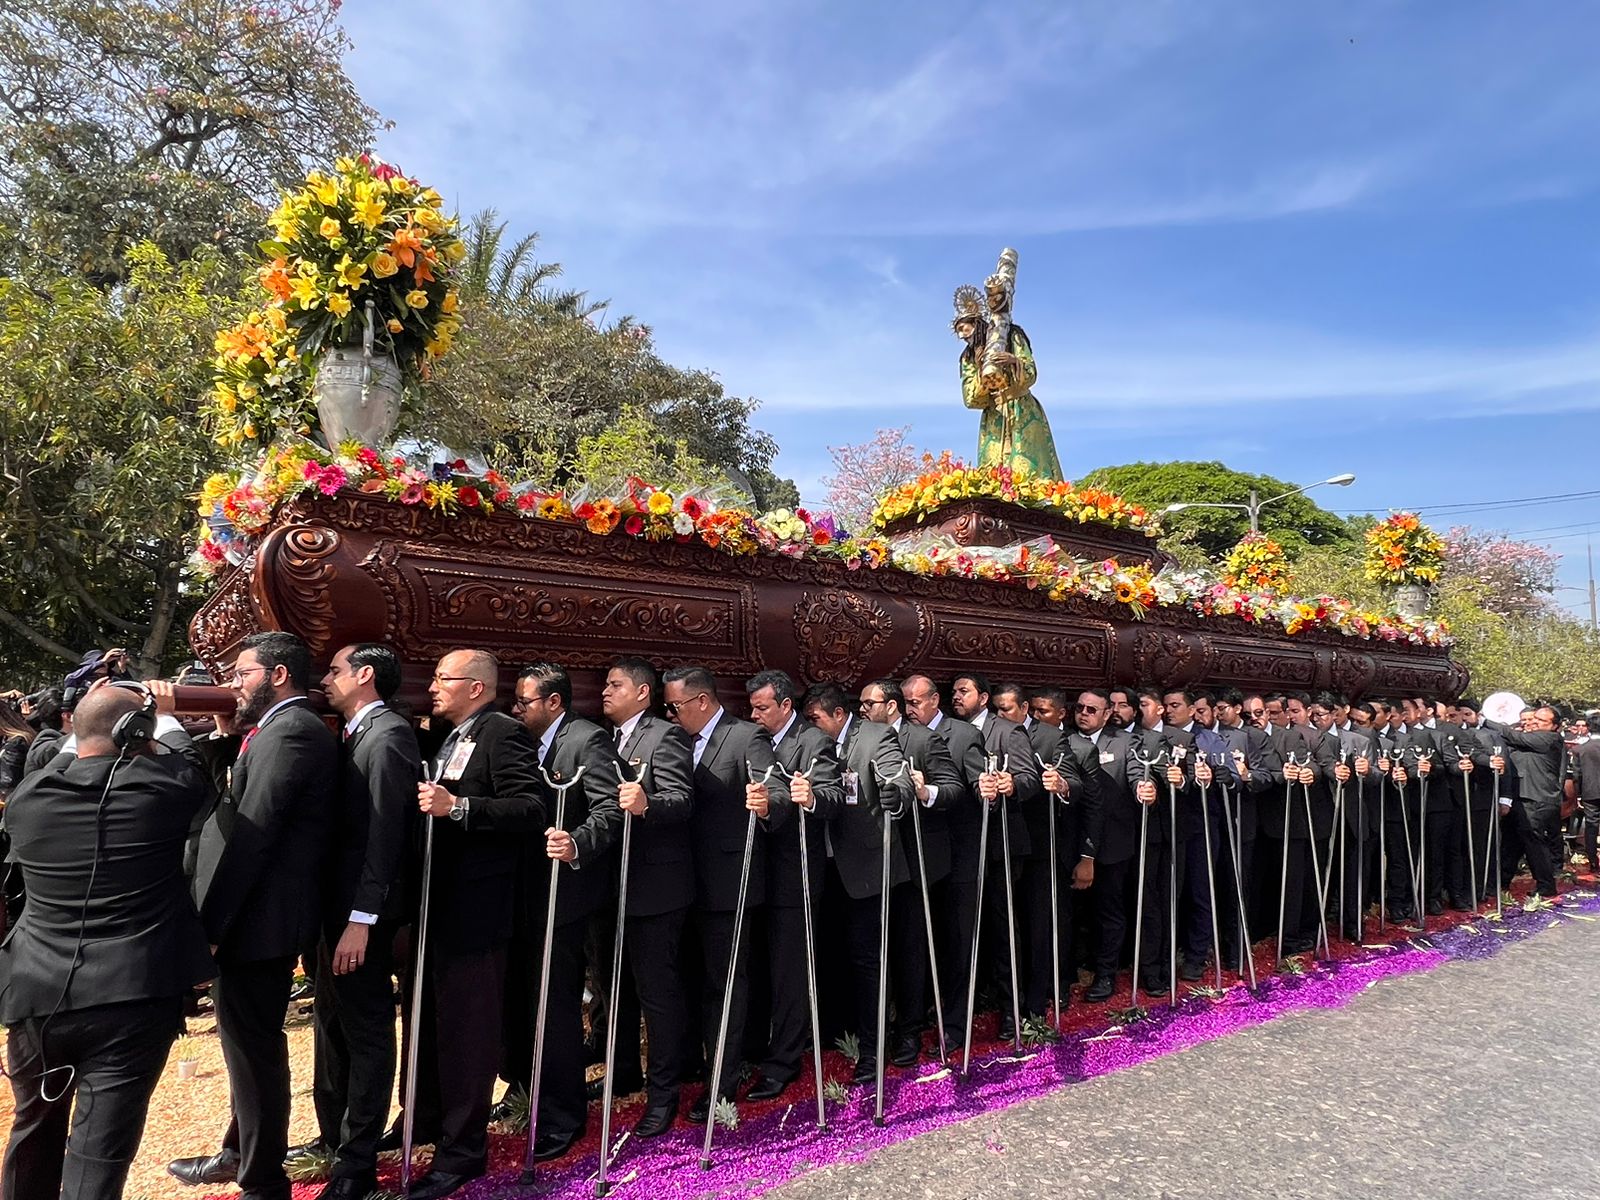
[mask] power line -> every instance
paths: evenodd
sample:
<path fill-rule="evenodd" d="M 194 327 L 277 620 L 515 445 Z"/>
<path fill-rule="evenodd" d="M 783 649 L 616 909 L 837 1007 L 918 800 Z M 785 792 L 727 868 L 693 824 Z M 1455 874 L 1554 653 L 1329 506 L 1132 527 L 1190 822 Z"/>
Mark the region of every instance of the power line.
<path fill-rule="evenodd" d="M 1600 498 L 1600 490 L 1587 491 L 1493 501 L 1478 501 L 1425 505 L 1404 509 L 1400 511 L 1426 512 L 1434 515 L 1473 512 L 1571 502 L 1588 499 Z M 1366 515 L 1370 509 L 1331 510 L 1341 515 Z"/>

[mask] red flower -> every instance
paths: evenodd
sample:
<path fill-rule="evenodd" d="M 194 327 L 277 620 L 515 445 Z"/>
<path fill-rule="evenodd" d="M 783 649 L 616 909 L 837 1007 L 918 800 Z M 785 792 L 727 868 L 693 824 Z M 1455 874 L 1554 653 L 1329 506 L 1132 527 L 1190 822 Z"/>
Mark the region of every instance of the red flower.
<path fill-rule="evenodd" d="M 481 502 L 481 495 L 475 487 L 468 485 L 460 488 L 457 493 L 457 499 L 462 506 L 468 508 L 474 508 L 479 506 Z"/>
<path fill-rule="evenodd" d="M 467 464 L 464 459 L 457 458 L 451 465 L 452 470 L 458 473 L 467 471 Z"/>
<path fill-rule="evenodd" d="M 508 488 L 500 487 L 494 492 L 494 503 L 503 505 L 511 499 L 511 493 Z"/>
<path fill-rule="evenodd" d="M 644 528 L 644 519 L 636 513 L 628 517 L 624 525 L 625 532 L 629 535 L 634 536 L 641 534 Z"/>
<path fill-rule="evenodd" d="M 682 498 L 681 505 L 681 510 L 697 522 L 706 512 L 706 506 L 691 494 Z"/>
<path fill-rule="evenodd" d="M 573 515 L 577 520 L 586 522 L 595 515 L 595 507 L 591 502 L 585 501 L 573 510 Z"/>
<path fill-rule="evenodd" d="M 369 470 L 378 470 L 381 466 L 381 459 L 375 451 L 368 447 L 362 447 L 357 452 L 357 460 Z"/>
<path fill-rule="evenodd" d="M 525 511 L 529 511 L 535 508 L 539 500 L 533 492 L 525 492 L 516 497 L 516 505 L 519 510 Z"/>

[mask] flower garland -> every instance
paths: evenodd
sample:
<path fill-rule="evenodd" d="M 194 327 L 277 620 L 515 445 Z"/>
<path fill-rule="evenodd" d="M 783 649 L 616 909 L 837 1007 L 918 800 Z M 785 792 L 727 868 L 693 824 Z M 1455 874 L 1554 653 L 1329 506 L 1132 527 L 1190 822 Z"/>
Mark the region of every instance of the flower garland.
<path fill-rule="evenodd" d="M 256 274 L 266 297 L 265 307 L 217 336 L 213 392 L 204 413 L 218 442 L 228 446 L 309 432 L 315 406 L 309 392 L 315 354 L 325 346 L 362 344 L 368 303 L 373 305 L 375 349 L 394 356 L 408 385 L 428 378 L 430 361 L 448 352 L 460 327 L 459 296 L 452 283 L 452 265 L 466 256 L 455 218 L 442 214 L 442 196 L 388 165 L 364 155 L 337 160 L 333 173 L 311 171 L 300 189 L 286 193 L 270 219 L 273 236 L 258 245 L 263 261 Z"/>
<path fill-rule="evenodd" d="M 600 494 L 587 487 L 552 492 L 512 483 L 494 470 L 474 473 L 462 459 L 420 466 L 402 457 L 347 443 L 332 453 L 306 441 L 273 447 L 253 472 L 212 475 L 196 498 L 203 522 L 196 554 L 197 570 L 210 576 L 244 560 L 282 502 L 311 492 L 331 496 L 348 489 L 450 516 L 510 510 L 526 518 L 579 524 L 596 536 L 625 536 L 653 542 L 698 543 L 731 556 L 770 554 L 843 563 L 848 569 L 895 569 L 921 575 L 990 581 L 1041 590 L 1054 602 L 1076 597 L 1122 606 L 1138 618 L 1154 607 L 1177 608 L 1204 616 L 1230 616 L 1292 634 L 1315 631 L 1421 645 L 1445 645 L 1450 641 L 1445 623 L 1378 614 L 1331 596 L 1304 598 L 1240 589 L 1206 573 L 1077 558 L 1046 535 L 1009 548 L 962 547 L 945 535 L 922 530 L 890 540 L 851 535 L 831 516 L 797 508 L 758 514 L 693 489 L 674 492 L 630 475 L 619 495 Z"/>
<path fill-rule="evenodd" d="M 1252 533 L 1247 535 L 1230 550 L 1223 563 L 1223 579 L 1231 587 L 1244 590 L 1277 594 L 1286 590 L 1293 577 L 1293 572 L 1281 545 L 1267 536 Z"/>
<path fill-rule="evenodd" d="M 1079 489 L 1069 482 L 1043 479 L 1008 467 L 967 467 L 947 450 L 937 458 L 924 454 L 924 472 L 915 480 L 892 490 L 879 499 L 868 521 L 877 530 L 910 515 L 919 523 L 951 500 L 970 498 L 994 498 L 1031 509 L 1053 512 L 1078 523 L 1094 522 L 1117 528 L 1136 529 L 1153 538 L 1161 532 L 1154 515 L 1112 493 L 1094 489 Z"/>
<path fill-rule="evenodd" d="M 1391 586 L 1431 585 L 1437 582 L 1444 563 L 1445 543 L 1432 529 L 1422 523 L 1414 513 L 1394 513 L 1367 531 L 1364 571 L 1370 581 Z"/>

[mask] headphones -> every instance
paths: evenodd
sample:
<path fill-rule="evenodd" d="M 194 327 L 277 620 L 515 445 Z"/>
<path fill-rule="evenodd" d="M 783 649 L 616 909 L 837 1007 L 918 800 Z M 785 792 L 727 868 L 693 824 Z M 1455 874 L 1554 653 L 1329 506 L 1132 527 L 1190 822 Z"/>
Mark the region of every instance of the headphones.
<path fill-rule="evenodd" d="M 137 681 L 112 681 L 109 686 L 138 692 L 145 698 L 142 707 L 120 717 L 113 726 L 110 736 L 112 742 L 119 752 L 129 752 L 145 745 L 154 740 L 156 721 L 156 698 L 147 686 Z"/>

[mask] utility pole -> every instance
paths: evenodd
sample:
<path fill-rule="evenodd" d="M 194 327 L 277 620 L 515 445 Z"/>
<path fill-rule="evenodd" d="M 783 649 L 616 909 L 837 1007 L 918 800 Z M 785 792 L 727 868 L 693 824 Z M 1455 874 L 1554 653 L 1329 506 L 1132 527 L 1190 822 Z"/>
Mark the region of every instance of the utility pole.
<path fill-rule="evenodd" d="M 1588 567 L 1588 594 L 1592 632 L 1600 635 L 1600 609 L 1597 609 L 1597 599 L 1592 542 L 1592 537 L 1586 540 Z"/>

